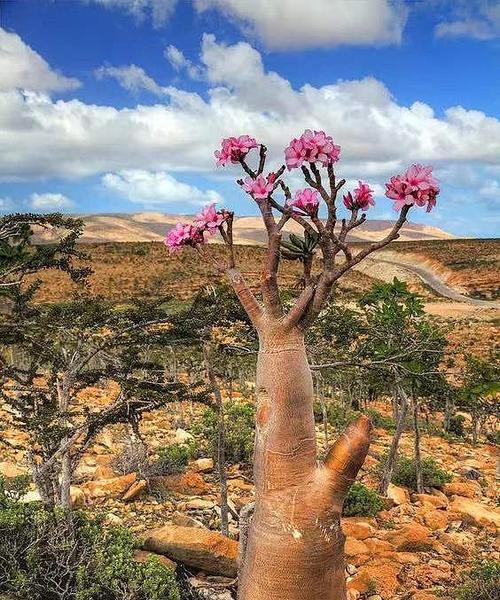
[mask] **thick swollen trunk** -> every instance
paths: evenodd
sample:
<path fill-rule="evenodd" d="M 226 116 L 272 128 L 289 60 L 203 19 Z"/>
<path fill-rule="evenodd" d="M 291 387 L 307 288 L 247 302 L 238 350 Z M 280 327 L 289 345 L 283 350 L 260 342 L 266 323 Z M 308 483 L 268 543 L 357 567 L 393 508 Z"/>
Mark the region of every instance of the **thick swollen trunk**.
<path fill-rule="evenodd" d="M 343 500 L 368 451 L 370 424 L 364 417 L 341 438 L 330 452 L 324 464 L 317 464 L 312 379 L 306 355 L 302 334 L 296 330 L 284 332 L 278 327 L 269 326 L 261 333 L 257 375 L 256 444 L 254 462 L 256 493 L 255 512 L 249 532 L 248 543 L 240 574 L 239 600 L 329 600 L 344 600 L 346 596 L 344 573 L 344 537 L 339 526 Z"/>

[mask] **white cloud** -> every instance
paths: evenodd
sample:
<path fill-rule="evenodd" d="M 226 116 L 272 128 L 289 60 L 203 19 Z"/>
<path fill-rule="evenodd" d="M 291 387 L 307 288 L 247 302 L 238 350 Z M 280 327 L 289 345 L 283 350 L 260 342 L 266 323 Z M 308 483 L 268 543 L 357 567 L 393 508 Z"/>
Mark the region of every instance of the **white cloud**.
<path fill-rule="evenodd" d="M 73 207 L 74 203 L 65 195 L 58 193 L 32 193 L 29 200 L 30 207 L 36 210 L 54 210 L 67 209 Z"/>
<path fill-rule="evenodd" d="M 306 3 L 292 0 L 195 0 L 195 6 L 200 11 L 215 9 L 239 23 L 244 32 L 261 40 L 269 49 L 292 49 L 335 46 L 340 44 L 357 45 L 388 44 L 400 42 L 407 17 L 407 9 L 401 0 L 310 0 Z"/>
<path fill-rule="evenodd" d="M 125 89 L 136 92 L 142 89 L 146 90 L 156 95 L 160 96 L 165 93 L 164 89 L 155 82 L 142 68 L 132 64 L 130 65 L 117 67 L 109 66 L 102 66 L 95 70 L 95 74 L 98 79 L 102 79 L 108 77 L 116 80 Z"/>
<path fill-rule="evenodd" d="M 105 188 L 126 198 L 131 201 L 143 204 L 147 206 L 162 204 L 180 203 L 198 205 L 210 202 L 221 202 L 222 198 L 218 193 L 212 190 L 203 191 L 198 188 L 179 181 L 166 172 L 157 172 L 135 169 L 121 171 L 117 173 L 107 173 L 102 178 L 102 183 Z"/>
<path fill-rule="evenodd" d="M 202 79 L 202 69 L 190 60 L 186 58 L 182 51 L 172 45 L 168 45 L 164 52 L 164 55 L 176 72 L 179 72 L 185 70 L 192 79 Z"/>
<path fill-rule="evenodd" d="M 5 91 L 17 88 L 26 89 L 41 92 L 47 92 L 51 91 L 58 92 L 77 88 L 80 84 L 77 79 L 65 77 L 53 70 L 43 58 L 26 44 L 22 40 L 17 34 L 8 32 L 0 26 L 0 91 Z"/>
<path fill-rule="evenodd" d="M 345 177 L 381 178 L 404 168 L 409 162 L 440 163 L 463 165 L 500 165 L 500 121 L 479 111 L 467 110 L 459 106 L 448 108 L 442 117 L 436 116 L 431 107 L 421 102 L 407 106 L 397 103 L 383 83 L 373 78 L 350 81 L 338 81 L 319 87 L 307 84 L 298 90 L 277 73 L 265 72 L 260 53 L 244 42 L 228 46 L 217 42 L 212 35 L 203 39 L 201 58 L 208 89 L 204 96 L 171 86 L 163 88 L 165 101 L 155 104 L 119 109 L 110 106 L 92 105 L 76 100 L 55 102 L 43 94 L 22 94 L 14 90 L 0 94 L 0 142 L 2 149 L 0 180 L 11 181 L 57 176 L 74 178 L 133 169 L 149 171 L 214 171 L 213 152 L 223 137 L 248 133 L 269 146 L 271 160 L 283 161 L 283 150 L 289 140 L 307 128 L 324 129 L 342 146 L 342 160 L 338 169 Z"/>
<path fill-rule="evenodd" d="M 451 13 L 449 20 L 443 21 L 438 24 L 435 29 L 435 33 L 437 37 L 468 37 L 480 40 L 491 40 L 500 37 L 500 3 L 496 0 L 454 0 L 450 3 L 444 2 L 450 5 Z"/>
<path fill-rule="evenodd" d="M 158 28 L 165 24 L 172 14 L 178 1 L 176 0 L 82 0 L 88 3 L 92 2 L 99 4 L 107 8 L 114 8 L 124 10 L 134 17 L 139 22 L 143 22 L 145 19 L 150 18 L 154 27 Z"/>

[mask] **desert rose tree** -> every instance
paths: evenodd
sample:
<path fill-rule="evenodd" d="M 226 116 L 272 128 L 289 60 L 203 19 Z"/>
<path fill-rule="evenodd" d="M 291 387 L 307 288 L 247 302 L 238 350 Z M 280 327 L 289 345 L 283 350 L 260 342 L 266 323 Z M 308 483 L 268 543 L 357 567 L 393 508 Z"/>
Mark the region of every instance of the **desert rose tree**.
<path fill-rule="evenodd" d="M 336 281 L 366 257 L 397 239 L 412 206 L 426 207 L 428 212 L 434 206 L 439 189 L 429 166 L 414 165 L 401 175 L 393 176 L 386 185 L 386 196 L 394 201 L 399 215 L 390 232 L 385 238 L 356 250 L 349 245 L 348 234 L 365 222 L 367 209 L 374 204 L 372 190 L 365 182 L 342 197 L 348 218 L 338 217 L 338 195 L 346 180 L 337 178 L 334 167 L 340 156 L 340 147 L 324 132 L 306 130 L 300 137 L 291 141 L 285 152 L 285 164 L 275 172 L 266 172 L 267 148 L 247 135 L 225 139 L 215 155 L 219 165 L 239 164 L 247 177 L 237 182 L 258 206 L 267 232 L 267 251 L 262 273 L 261 301 L 249 289 L 237 267 L 233 243 L 233 213 L 224 209 L 217 211 L 213 204 L 206 207 L 191 224 L 179 224 L 167 234 L 166 243 L 172 252 L 191 246 L 206 260 L 212 257 L 205 243 L 208 237 L 219 232 L 227 248 L 227 264 L 216 264 L 225 273 L 258 333 L 259 345 L 256 386 L 257 409 L 254 466 L 256 504 L 245 556 L 240 569 L 239 600 L 345 600 L 343 536 L 340 526 L 340 517 L 344 499 L 366 457 L 370 440 L 370 422 L 363 416 L 332 446 L 324 462 L 318 464 L 313 409 L 313 385 L 304 342 L 304 333 L 321 311 Z M 278 269 L 282 256 L 301 260 L 304 268 L 304 288 L 288 313 L 283 310 L 278 285 Z M 286 169 L 301 169 L 307 187 L 292 194 L 284 179 Z M 282 243 L 283 228 L 290 220 L 297 223 L 304 229 L 304 238 Z M 313 250 L 315 246 L 321 252 L 317 273 L 314 272 Z M 259 155 L 252 167 L 248 157 L 255 150 Z M 325 205 L 326 218 L 320 218 L 320 203 Z"/>

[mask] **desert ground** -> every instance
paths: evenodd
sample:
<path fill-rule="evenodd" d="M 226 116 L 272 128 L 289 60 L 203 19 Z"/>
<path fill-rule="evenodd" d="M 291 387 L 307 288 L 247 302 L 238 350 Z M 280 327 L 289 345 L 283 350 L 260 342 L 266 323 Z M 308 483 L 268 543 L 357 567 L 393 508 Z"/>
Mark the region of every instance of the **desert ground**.
<path fill-rule="evenodd" d="M 453 587 L 467 568 L 478 558 L 499 559 L 498 447 L 484 438 L 473 446 L 469 437 L 443 436 L 439 426 L 441 413 L 426 413 L 427 427 L 422 434 L 422 455 L 433 458 L 452 476 L 449 482 L 419 494 L 406 487 L 392 484 L 381 510 L 373 517 L 352 516 L 342 519 L 346 541 L 346 575 L 349 599 L 392 600 L 453 600 Z M 465 349 L 480 356 L 498 348 L 498 324 L 500 316 L 498 266 L 500 242 L 492 240 L 421 240 L 396 243 L 389 251 L 379 253 L 340 282 L 337 297 L 347 306 L 378 281 L 402 280 L 424 297 L 426 312 L 448 329 L 451 352 Z M 74 505 L 105 514 L 112 524 L 124 524 L 147 541 L 152 531 L 170 524 L 188 538 L 198 538 L 201 530 L 217 530 L 220 524 L 219 487 L 213 457 L 208 453 L 192 456 L 184 472 L 145 481 L 140 472 L 118 465 L 130 443 L 130 431 L 122 424 L 106 429 L 84 455 L 72 493 Z M 200 288 L 214 282 L 214 272 L 189 253 L 169 257 L 160 242 L 110 242 L 85 244 L 81 247 L 92 259 L 91 293 L 117 301 L 133 296 L 144 297 L 168 296 L 185 303 Z M 168 444 L 202 443 L 196 424 L 201 420 L 202 408 L 188 404 L 175 406 L 144 416 L 140 428 L 150 455 Z M 192 582 L 203 598 L 233 599 L 237 541 L 221 551 L 226 561 L 214 560 L 204 568 L 191 568 Z M 228 481 L 231 537 L 238 539 L 238 512 L 253 499 L 251 466 L 243 461 L 228 465 Z M 0 408 L 4 432 L 11 446 L 0 448 L 0 474 L 10 477 L 27 472 L 22 435 L 11 426 L 12 414 Z M 377 465 L 391 442 L 392 428 L 381 419 L 359 480 L 374 490 L 377 486 Z M 37 298 L 39 302 L 59 303 L 69 299 L 75 289 L 62 274 L 47 272 Z M 258 284 L 261 247 L 240 245 L 236 252 L 251 285 Z M 110 387 L 96 387 L 80 401 L 98 411 L 118 392 Z M 279 274 L 283 285 L 294 288 L 300 272 L 297 263 L 286 263 Z M 252 402 L 251 375 L 243 387 L 236 385 L 231 392 L 233 401 Z M 413 435 L 409 429 L 402 436 L 401 453 L 412 455 Z M 331 438 L 340 433 L 333 425 L 328 432 L 318 420 L 317 435 L 323 448 L 326 434 Z M 389 402 L 379 401 L 371 408 L 387 420 L 392 416 Z M 207 547 L 190 552 L 218 556 L 213 540 L 207 537 Z M 427 281 L 426 272 L 437 278 Z"/>

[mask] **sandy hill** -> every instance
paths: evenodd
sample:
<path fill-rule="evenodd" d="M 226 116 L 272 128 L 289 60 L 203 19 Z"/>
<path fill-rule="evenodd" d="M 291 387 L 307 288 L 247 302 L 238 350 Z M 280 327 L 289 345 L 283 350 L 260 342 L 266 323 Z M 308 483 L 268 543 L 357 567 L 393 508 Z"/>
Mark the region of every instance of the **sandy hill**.
<path fill-rule="evenodd" d="M 152 212 L 145 212 L 132 214 L 96 214 L 83 216 L 86 224 L 83 240 L 89 242 L 131 242 L 158 241 L 162 240 L 169 229 L 180 220 L 189 220 L 190 217 Z M 244 216 L 235 218 L 234 229 L 236 243 L 243 244 L 253 244 L 265 242 L 265 231 L 260 218 L 256 216 Z M 439 239 L 438 240 L 453 239 L 452 235 L 438 228 L 409 222 L 403 229 L 400 239 L 402 241 Z M 356 230 L 350 239 L 354 241 L 369 241 L 379 239 L 387 233 L 392 225 L 391 221 L 385 220 L 371 220 Z M 284 230 L 301 233 L 301 228 L 295 222 L 291 222 Z"/>

